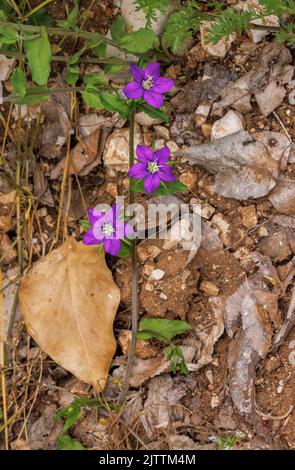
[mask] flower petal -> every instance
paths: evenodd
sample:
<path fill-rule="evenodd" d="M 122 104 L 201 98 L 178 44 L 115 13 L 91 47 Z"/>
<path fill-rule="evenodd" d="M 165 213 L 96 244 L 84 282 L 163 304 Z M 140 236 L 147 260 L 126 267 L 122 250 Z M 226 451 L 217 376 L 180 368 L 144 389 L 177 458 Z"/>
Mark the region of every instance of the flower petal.
<path fill-rule="evenodd" d="M 150 148 L 143 145 L 137 145 L 136 152 L 136 154 L 138 158 L 142 163 L 146 163 L 149 161 L 153 161 L 154 159 L 154 155 L 151 149 Z"/>
<path fill-rule="evenodd" d="M 119 213 L 117 213 L 117 207 L 116 203 L 115 205 L 111 207 L 105 215 L 104 219 L 104 223 L 109 224 L 110 224 L 113 226 L 114 226 L 117 218 L 119 219 Z M 120 206 L 119 209 L 120 211 Z"/>
<path fill-rule="evenodd" d="M 156 172 L 155 174 L 151 174 L 148 176 L 146 178 L 144 182 L 144 188 L 148 194 L 150 194 L 158 188 L 161 180 L 159 175 Z"/>
<path fill-rule="evenodd" d="M 88 211 L 88 216 L 90 224 L 93 226 L 97 220 L 98 220 L 105 214 L 101 211 L 97 211 L 95 207 L 93 208 L 89 208 Z"/>
<path fill-rule="evenodd" d="M 149 76 L 152 76 L 154 79 L 154 81 L 158 80 L 158 79 L 160 76 L 160 63 L 158 62 L 155 62 L 148 64 L 144 72 L 145 80 L 148 79 Z"/>
<path fill-rule="evenodd" d="M 141 84 L 141 83 L 145 78 L 145 74 L 143 70 L 138 66 L 134 64 L 130 64 L 130 72 L 133 77 L 135 81 Z"/>
<path fill-rule="evenodd" d="M 113 256 L 116 256 L 120 250 L 121 244 L 121 243 L 119 239 L 106 239 L 104 242 L 104 248 L 106 252 Z"/>
<path fill-rule="evenodd" d="M 91 229 L 84 233 L 83 243 L 87 245 L 97 245 L 101 243 L 102 243 L 103 239 L 99 239 L 95 237 L 93 230 L 94 229 Z"/>
<path fill-rule="evenodd" d="M 123 239 L 125 236 L 125 222 L 121 220 L 119 220 L 116 222 L 115 229 L 116 230 L 115 232 L 111 238 L 119 239 Z"/>
<path fill-rule="evenodd" d="M 147 90 L 149 91 L 145 91 L 143 96 L 145 101 L 151 106 L 155 108 L 159 108 L 163 105 L 164 101 L 163 96 L 159 93 L 157 93 L 153 91 Z"/>
<path fill-rule="evenodd" d="M 174 175 L 171 167 L 167 165 L 163 165 L 158 173 L 161 180 L 168 182 L 175 181 L 176 181 L 176 177 Z"/>
<path fill-rule="evenodd" d="M 165 93 L 169 91 L 174 85 L 174 81 L 168 78 L 164 77 L 159 77 L 154 83 L 153 90 L 154 92 L 161 93 Z"/>
<path fill-rule="evenodd" d="M 143 97 L 143 93 L 144 93 L 143 89 L 142 89 L 140 84 L 136 81 L 128 83 L 124 88 L 123 91 L 127 98 L 132 99 L 138 99 Z"/>
<path fill-rule="evenodd" d="M 113 205 L 111 209 L 113 214 L 114 220 L 119 219 L 120 215 L 121 207 L 121 205 L 117 203 Z"/>
<path fill-rule="evenodd" d="M 147 165 L 143 163 L 135 163 L 130 169 L 128 173 L 129 176 L 133 178 L 138 179 L 144 178 L 146 177 L 148 173 L 147 169 Z"/>
<path fill-rule="evenodd" d="M 129 237 L 128 236 L 135 233 L 135 230 L 134 229 L 129 223 L 125 222 L 124 233 L 125 233 L 125 237 Z"/>
<path fill-rule="evenodd" d="M 154 152 L 154 156 L 155 156 L 159 165 L 163 165 L 164 164 L 169 160 L 170 156 L 170 151 L 169 147 L 166 146 Z"/>

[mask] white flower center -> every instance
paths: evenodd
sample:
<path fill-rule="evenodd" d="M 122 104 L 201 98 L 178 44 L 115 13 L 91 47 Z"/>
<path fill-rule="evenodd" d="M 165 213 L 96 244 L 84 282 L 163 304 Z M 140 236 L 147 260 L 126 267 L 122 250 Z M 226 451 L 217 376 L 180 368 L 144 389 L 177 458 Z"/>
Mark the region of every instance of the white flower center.
<path fill-rule="evenodd" d="M 107 236 L 111 236 L 115 231 L 115 230 L 111 223 L 108 223 L 104 224 L 104 225 L 102 229 L 102 233 Z"/>
<path fill-rule="evenodd" d="M 148 171 L 153 174 L 159 171 L 160 167 L 158 165 L 156 161 L 152 161 L 154 162 L 149 162 L 148 165 Z"/>
<path fill-rule="evenodd" d="M 147 80 L 142 81 L 142 85 L 141 85 L 143 89 L 148 90 L 150 90 L 154 85 L 153 76 L 151 75 L 149 75 L 147 79 Z"/>

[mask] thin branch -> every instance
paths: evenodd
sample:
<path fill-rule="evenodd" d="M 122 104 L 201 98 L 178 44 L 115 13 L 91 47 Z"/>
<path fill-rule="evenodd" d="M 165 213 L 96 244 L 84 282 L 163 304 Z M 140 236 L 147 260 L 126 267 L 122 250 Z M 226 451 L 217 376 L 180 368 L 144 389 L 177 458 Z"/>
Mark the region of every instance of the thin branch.
<path fill-rule="evenodd" d="M 119 402 L 124 404 L 129 387 L 136 347 L 136 334 L 138 326 L 138 281 L 137 264 L 136 241 L 134 238 L 131 243 L 131 258 L 132 280 L 132 306 L 131 313 L 132 325 L 131 329 L 132 333 L 130 348 L 128 356 L 126 369 L 123 388 L 119 397 Z M 135 117 L 135 110 L 132 109 L 130 119 L 129 152 L 129 168 L 134 164 L 134 139 Z M 129 202 L 131 206 L 135 200 L 135 194 L 132 188 L 131 182 L 129 182 Z"/>
<path fill-rule="evenodd" d="M 45 29 L 49 35 L 66 36 L 70 37 L 81 38 L 92 41 L 99 40 L 116 47 L 121 50 L 120 44 L 116 41 L 110 39 L 98 33 L 93 33 L 85 31 L 72 31 L 61 28 L 55 27 L 46 27 Z M 4 21 L 0 21 L 0 27 L 8 27 L 20 32 L 36 32 L 40 33 L 44 26 L 25 25 L 11 22 Z"/>
<path fill-rule="evenodd" d="M 105 58 L 98 58 L 80 57 L 77 62 L 80 63 L 108 64 L 125 65 L 127 66 L 130 62 L 125 61 L 122 59 L 113 58 L 109 59 Z M 0 54 L 4 55 L 8 57 L 11 57 L 19 59 L 26 59 L 26 55 L 23 53 L 15 51 L 10 51 L 0 48 Z M 70 59 L 70 57 L 68 57 L 60 55 L 53 55 L 52 57 L 52 61 L 63 62 L 67 63 Z"/>

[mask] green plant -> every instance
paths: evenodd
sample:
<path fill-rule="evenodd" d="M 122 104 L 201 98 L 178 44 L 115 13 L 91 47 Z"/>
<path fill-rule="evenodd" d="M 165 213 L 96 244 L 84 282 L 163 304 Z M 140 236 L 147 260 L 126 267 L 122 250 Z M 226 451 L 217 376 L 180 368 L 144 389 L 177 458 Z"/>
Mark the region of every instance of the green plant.
<path fill-rule="evenodd" d="M 78 450 L 85 450 L 84 446 L 78 441 L 65 434 L 62 434 L 57 437 L 57 446 L 58 450 L 71 450 L 69 451 Z"/>
<path fill-rule="evenodd" d="M 228 436 L 225 440 L 219 437 L 215 437 L 215 441 L 218 447 L 218 450 L 230 450 L 239 442 L 243 439 L 245 438 L 245 434 L 240 431 L 237 431 L 234 435 L 230 436 Z"/>
<path fill-rule="evenodd" d="M 178 320 L 154 319 L 144 319 L 140 321 L 139 326 L 140 330 L 136 335 L 137 338 L 144 340 L 155 338 L 165 343 L 171 343 L 164 348 L 167 358 L 170 362 L 172 371 L 174 374 L 178 372 L 183 375 L 187 375 L 189 371 L 186 365 L 182 350 L 179 346 L 172 344 L 171 341 L 175 336 L 182 334 L 192 329 L 192 326 L 188 323 L 184 321 Z"/>
<path fill-rule="evenodd" d="M 285 42 L 290 45 L 294 44 L 295 40 L 295 28 L 294 24 L 295 4 L 295 0 L 260 0 L 260 4 L 261 8 L 257 8 L 249 10 L 242 10 L 232 7 L 219 11 L 215 18 L 213 15 L 212 23 L 208 32 L 207 42 L 217 43 L 223 36 L 228 37 L 233 33 L 240 35 L 245 31 L 251 29 L 265 29 L 274 34 L 277 41 L 282 43 Z M 276 15 L 279 19 L 279 26 L 269 26 L 253 24 L 252 21 L 258 19 L 262 20 L 269 15 Z"/>
<path fill-rule="evenodd" d="M 135 3 L 137 11 L 141 10 L 142 11 L 144 12 L 146 19 L 147 22 L 146 27 L 150 27 L 152 22 L 157 20 L 157 14 L 158 12 L 162 13 L 166 13 L 168 8 L 168 0 L 135 0 L 134 4 Z"/>
<path fill-rule="evenodd" d="M 63 431 L 67 431 L 71 427 L 81 418 L 82 414 L 82 408 L 91 408 L 104 409 L 108 411 L 120 411 L 120 405 L 115 404 L 107 403 L 103 401 L 98 397 L 96 398 L 78 398 L 74 400 L 71 404 L 59 410 L 55 416 L 55 421 L 63 419 L 64 421 Z"/>
<path fill-rule="evenodd" d="M 162 35 L 162 45 L 165 51 L 170 49 L 173 53 L 177 53 L 183 43 L 183 41 L 192 37 L 193 32 L 197 31 L 202 21 L 206 20 L 206 15 L 200 12 L 199 5 L 195 0 L 190 0 L 187 4 L 185 8 L 181 8 L 173 12 L 168 18 L 165 29 Z"/>

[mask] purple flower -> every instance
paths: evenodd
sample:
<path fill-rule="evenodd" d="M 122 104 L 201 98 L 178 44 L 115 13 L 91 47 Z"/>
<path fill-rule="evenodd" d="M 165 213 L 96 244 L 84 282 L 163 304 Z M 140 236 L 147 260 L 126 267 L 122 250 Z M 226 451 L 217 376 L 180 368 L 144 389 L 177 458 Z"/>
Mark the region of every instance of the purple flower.
<path fill-rule="evenodd" d="M 138 99 L 142 98 L 151 106 L 155 108 L 159 108 L 164 104 L 163 94 L 169 91 L 174 86 L 174 81 L 164 77 L 160 77 L 160 63 L 155 62 L 147 65 L 148 66 L 144 70 L 133 64 L 130 65 L 130 72 L 134 79 L 134 81 L 127 84 L 123 90 L 125 95 L 131 99 Z"/>
<path fill-rule="evenodd" d="M 138 158 L 139 162 L 133 165 L 128 172 L 129 176 L 136 179 L 144 179 L 144 188 L 147 193 L 150 194 L 157 189 L 162 181 L 167 182 L 175 181 L 176 179 L 173 174 L 171 166 L 166 164 L 170 157 L 170 149 L 166 146 L 154 152 L 149 147 L 138 145 L 136 149 L 136 154 Z"/>
<path fill-rule="evenodd" d="M 87 245 L 94 245 L 103 243 L 105 252 L 115 256 L 120 252 L 121 243 L 120 239 L 123 239 L 134 233 L 133 227 L 129 224 L 121 220 L 120 219 L 120 206 L 115 203 L 108 212 L 99 212 L 94 208 L 89 209 L 88 212 L 89 221 L 92 227 L 92 228 L 85 233 L 83 243 Z"/>

